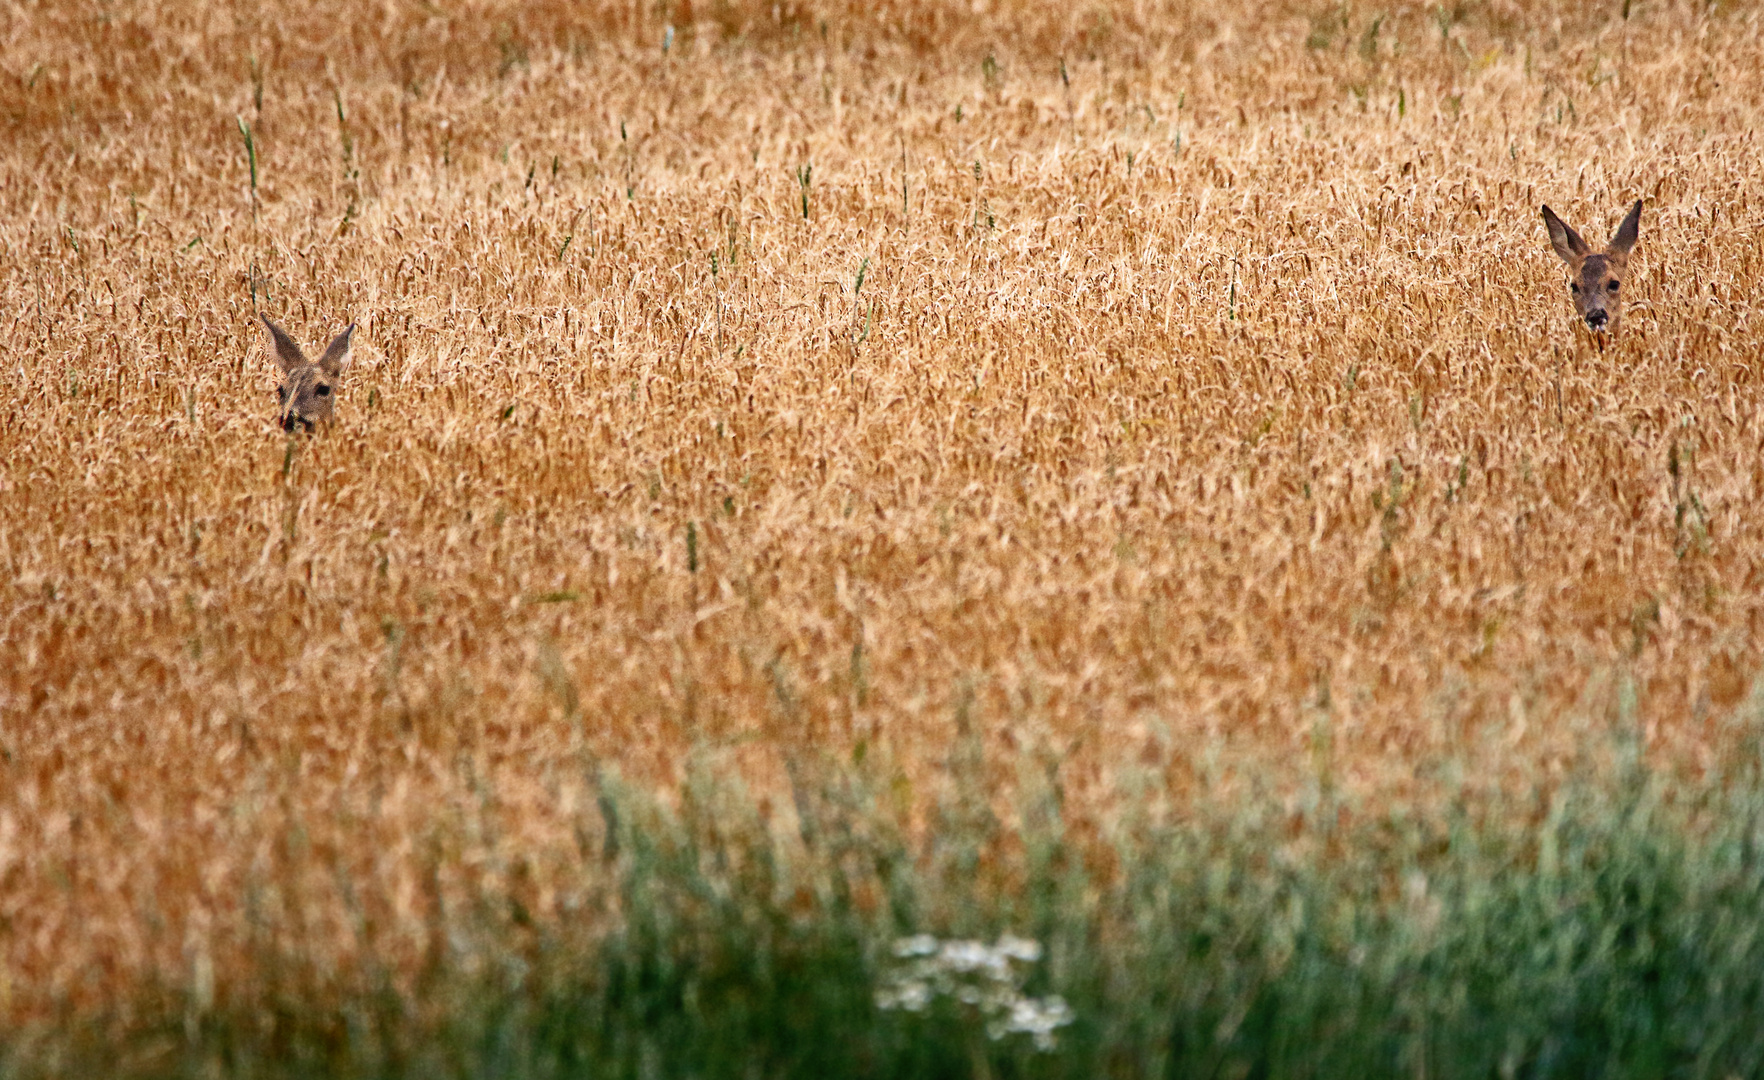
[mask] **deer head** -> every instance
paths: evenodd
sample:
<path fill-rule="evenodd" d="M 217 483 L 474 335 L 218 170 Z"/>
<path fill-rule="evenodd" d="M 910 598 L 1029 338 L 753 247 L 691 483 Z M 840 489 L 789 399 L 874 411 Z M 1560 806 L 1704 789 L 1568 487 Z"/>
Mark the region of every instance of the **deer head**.
<path fill-rule="evenodd" d="M 278 388 L 280 427 L 291 432 L 299 425 L 310 433 L 317 422 L 328 421 L 333 417 L 336 382 L 351 360 L 350 342 L 355 327 L 353 323 L 335 338 L 317 362 L 309 361 L 285 331 L 266 317 L 261 317 L 272 338 L 276 362 L 284 376 Z"/>
<path fill-rule="evenodd" d="M 1623 283 L 1629 255 L 1637 240 L 1642 201 L 1637 199 L 1601 254 L 1595 253 L 1576 231 L 1563 222 L 1547 205 L 1541 208 L 1554 250 L 1568 267 L 1571 281 L 1571 294 L 1578 315 L 1593 332 L 1616 335 L 1620 321 Z"/>

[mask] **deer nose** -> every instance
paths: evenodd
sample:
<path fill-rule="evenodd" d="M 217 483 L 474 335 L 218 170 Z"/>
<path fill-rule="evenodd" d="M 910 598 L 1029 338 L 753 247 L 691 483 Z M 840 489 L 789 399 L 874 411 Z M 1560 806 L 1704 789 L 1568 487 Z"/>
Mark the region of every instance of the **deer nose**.
<path fill-rule="evenodd" d="M 1608 322 L 1608 314 L 1604 311 L 1595 311 L 1588 313 L 1585 317 L 1586 321 L 1590 328 L 1597 330 L 1604 329 Z"/>

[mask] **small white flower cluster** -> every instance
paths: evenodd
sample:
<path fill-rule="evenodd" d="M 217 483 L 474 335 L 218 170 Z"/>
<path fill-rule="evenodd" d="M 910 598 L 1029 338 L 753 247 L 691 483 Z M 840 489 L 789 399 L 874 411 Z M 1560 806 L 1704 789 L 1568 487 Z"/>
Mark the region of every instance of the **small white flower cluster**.
<path fill-rule="evenodd" d="M 892 949 L 898 964 L 888 973 L 876 995 L 877 1006 L 885 1010 L 926 1011 L 938 997 L 949 997 L 975 1010 L 985 1019 L 988 1036 L 996 1041 L 1010 1034 L 1030 1034 L 1037 1050 L 1050 1051 L 1056 1046 L 1055 1031 L 1073 1021 L 1073 1011 L 1059 995 L 1031 999 L 1021 993 L 1022 974 L 1013 964 L 1034 964 L 1043 952 L 1038 942 L 1005 934 L 993 946 L 970 940 L 940 941 L 932 935 L 921 934 L 899 939 Z"/>

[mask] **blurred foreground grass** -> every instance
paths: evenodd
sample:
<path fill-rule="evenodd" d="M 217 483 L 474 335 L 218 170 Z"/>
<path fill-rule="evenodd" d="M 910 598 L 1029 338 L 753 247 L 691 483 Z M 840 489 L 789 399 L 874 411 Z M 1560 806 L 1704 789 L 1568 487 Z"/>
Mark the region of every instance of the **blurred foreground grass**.
<path fill-rule="evenodd" d="M 1187 1076 L 1252 1077 L 1755 1076 L 1764 1068 L 1764 762 L 1754 730 L 1735 735 L 1742 753 L 1692 787 L 1648 768 L 1633 723 L 1624 722 L 1555 789 L 1479 816 L 1358 813 L 1320 773 L 1296 803 L 1259 795 L 1253 774 L 1210 777 L 1239 795 L 1181 809 L 1148 769 L 1136 807 L 1102 830 L 1064 819 L 1058 773 L 1024 754 L 1010 820 L 991 811 L 977 740 L 950 747 L 951 785 L 924 829 L 903 819 L 878 756 L 837 766 L 798 761 L 793 806 L 775 809 L 721 777 L 715 752 L 701 751 L 677 800 L 658 800 L 589 762 L 598 799 L 582 810 L 583 865 L 599 868 L 577 920 L 536 920 L 526 908 L 518 869 L 432 917 L 428 959 L 413 977 L 371 953 L 342 968 L 268 931 L 224 985 L 199 958 L 187 980 L 148 988 L 102 1015 L 76 1010 L 7 1035 L 0 1076 L 478 1077 Z M 902 938 L 920 934 L 987 942 L 1006 934 L 1038 942 L 1021 984 L 1027 994 L 1061 996 L 1073 1012 L 1050 1045 L 984 1026 L 980 1010 L 932 992 L 914 1009 L 878 1008 L 878 990 L 900 975 Z"/>

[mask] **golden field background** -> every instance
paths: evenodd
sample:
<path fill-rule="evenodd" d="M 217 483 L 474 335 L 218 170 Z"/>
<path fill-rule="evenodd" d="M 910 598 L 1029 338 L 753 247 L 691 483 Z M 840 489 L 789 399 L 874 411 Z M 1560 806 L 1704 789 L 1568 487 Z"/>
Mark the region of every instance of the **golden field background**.
<path fill-rule="evenodd" d="M 1615 726 L 1638 723 L 1650 753 L 1692 778 L 1724 753 L 1724 725 L 1760 666 L 1760 424 L 1754 296 L 1764 264 L 1759 154 L 1764 48 L 1757 11 L 1739 3 L 1607 3 L 875 4 L 157 3 L 9 3 L 0 23 L 0 1023 L 107 1000 L 149 976 L 213 987 L 252 932 L 324 958 L 423 956 L 453 898 L 503 888 L 543 921 L 581 904 L 595 769 L 665 792 L 696 766 L 743 779 L 782 822 L 806 771 L 856 759 L 913 815 L 948 791 L 952 746 L 983 745 L 1001 814 L 1025 759 L 1056 771 L 1072 817 L 1100 828 L 1147 769 L 1171 792 L 1240 789 L 1288 813 L 1322 777 L 1353 805 L 1468 800 L 1551 783 Z M 1544 201 L 1600 242 L 1635 197 L 1647 200 L 1622 340 L 1602 352 L 1580 337 L 1537 209 Z M 360 324 L 334 427 L 307 441 L 274 428 L 274 371 L 254 306 L 314 351 L 352 319 Z"/>

